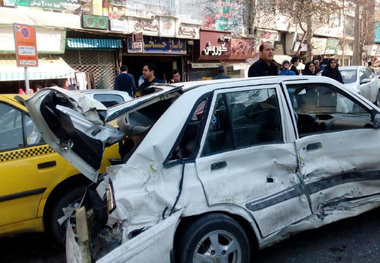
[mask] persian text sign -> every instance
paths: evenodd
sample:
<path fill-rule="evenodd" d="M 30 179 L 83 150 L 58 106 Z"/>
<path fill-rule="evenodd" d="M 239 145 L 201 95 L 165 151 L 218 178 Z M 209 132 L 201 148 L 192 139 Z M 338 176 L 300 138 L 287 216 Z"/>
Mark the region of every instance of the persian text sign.
<path fill-rule="evenodd" d="M 34 26 L 23 25 L 19 24 L 13 24 L 14 37 L 15 41 L 15 49 L 17 64 L 18 67 L 34 67 L 38 66 L 38 58 L 36 40 L 36 31 Z"/>

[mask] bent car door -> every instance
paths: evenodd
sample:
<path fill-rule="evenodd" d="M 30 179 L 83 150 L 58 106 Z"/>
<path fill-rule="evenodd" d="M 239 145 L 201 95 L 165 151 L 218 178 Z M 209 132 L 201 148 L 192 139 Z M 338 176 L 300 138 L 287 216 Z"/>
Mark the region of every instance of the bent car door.
<path fill-rule="evenodd" d="M 203 184 L 207 200 L 210 206 L 225 204 L 237 205 L 252 214 L 258 225 L 263 237 L 270 235 L 288 225 L 307 217 L 311 214 L 308 199 L 297 173 L 297 160 L 294 145 L 294 130 L 291 125 L 290 114 L 285 109 L 284 97 L 278 85 L 260 86 L 226 90 L 220 90 L 215 92 L 201 144 L 201 152 L 196 160 L 198 175 Z"/>
<path fill-rule="evenodd" d="M 97 101 L 81 94 L 69 91 L 59 88 L 42 89 L 24 102 L 36 125 L 41 132 L 44 139 L 55 151 L 59 153 L 82 173 L 92 181 L 96 181 L 102 159 L 105 146 L 107 144 L 111 145 L 121 139 L 124 135 L 121 131 L 105 123 L 106 113 L 106 109 L 104 105 Z"/>
<path fill-rule="evenodd" d="M 380 130 L 373 128 L 372 118 L 375 108 L 371 108 L 369 104 L 361 100 L 360 96 L 351 94 L 336 87 L 325 83 L 307 83 L 302 85 L 296 84 L 286 84 L 287 88 L 293 98 L 293 106 L 298 117 L 298 132 L 300 138 L 296 140 L 296 144 L 301 173 L 311 199 L 313 212 L 326 222 L 330 222 L 362 212 L 376 205 L 380 199 Z"/>

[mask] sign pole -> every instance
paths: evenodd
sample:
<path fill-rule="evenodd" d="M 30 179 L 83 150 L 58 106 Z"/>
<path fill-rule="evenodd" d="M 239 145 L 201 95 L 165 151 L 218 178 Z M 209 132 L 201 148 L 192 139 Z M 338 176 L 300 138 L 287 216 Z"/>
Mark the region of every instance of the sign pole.
<path fill-rule="evenodd" d="M 30 89 L 28 75 L 28 67 L 24 67 L 25 71 L 25 80 L 26 94 L 30 95 Z"/>

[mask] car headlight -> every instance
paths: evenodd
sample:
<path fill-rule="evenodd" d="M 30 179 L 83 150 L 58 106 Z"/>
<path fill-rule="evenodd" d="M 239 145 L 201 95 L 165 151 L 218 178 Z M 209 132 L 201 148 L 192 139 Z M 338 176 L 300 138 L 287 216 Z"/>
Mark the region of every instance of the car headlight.
<path fill-rule="evenodd" d="M 115 200 L 113 187 L 112 183 L 111 179 L 108 184 L 106 189 L 107 207 L 108 213 L 110 213 L 116 209 L 116 204 Z"/>

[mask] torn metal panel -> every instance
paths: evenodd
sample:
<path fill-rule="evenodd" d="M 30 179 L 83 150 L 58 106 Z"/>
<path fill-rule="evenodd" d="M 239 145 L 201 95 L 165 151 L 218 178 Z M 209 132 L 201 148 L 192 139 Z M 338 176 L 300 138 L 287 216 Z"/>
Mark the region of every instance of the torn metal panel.
<path fill-rule="evenodd" d="M 41 132 L 43 138 L 55 151 L 59 153 L 82 173 L 91 180 L 96 182 L 104 150 L 106 144 L 113 144 L 122 138 L 124 134 L 114 127 L 105 124 L 105 117 L 107 108 L 103 104 L 80 93 L 68 91 L 61 88 L 46 88 L 35 94 L 26 100 L 25 104 L 29 111 L 36 125 Z"/>
<path fill-rule="evenodd" d="M 102 263 L 111 262 L 149 263 L 155 262 L 159 259 L 160 262 L 170 262 L 170 251 L 173 247 L 174 235 L 179 219 L 184 209 L 181 209 L 169 217 L 164 220 L 162 220 L 147 230 L 143 232 L 131 240 L 124 243 L 96 262 Z"/>

